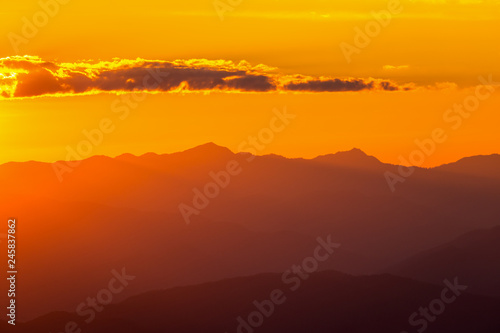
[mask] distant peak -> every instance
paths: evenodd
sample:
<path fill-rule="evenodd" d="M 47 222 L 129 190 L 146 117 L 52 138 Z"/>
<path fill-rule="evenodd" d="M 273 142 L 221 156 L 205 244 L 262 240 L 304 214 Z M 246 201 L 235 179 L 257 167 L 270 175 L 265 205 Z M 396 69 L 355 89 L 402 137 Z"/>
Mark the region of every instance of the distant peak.
<path fill-rule="evenodd" d="M 195 147 L 193 148 L 198 148 L 215 149 L 227 149 L 227 148 L 216 144 L 213 142 L 209 142 Z"/>
<path fill-rule="evenodd" d="M 352 148 L 351 150 L 347 151 L 341 151 L 336 153 L 335 155 L 340 154 L 346 154 L 362 156 L 368 156 L 367 154 L 360 149 L 358 148 Z"/>
<path fill-rule="evenodd" d="M 316 161 L 329 164 L 341 166 L 358 167 L 364 167 L 369 166 L 378 165 L 382 164 L 378 159 L 372 156 L 367 155 L 365 152 L 358 148 L 354 148 L 347 151 L 340 151 L 334 154 L 331 154 L 319 156 L 314 159 Z"/>
<path fill-rule="evenodd" d="M 199 153 L 211 155 L 230 154 L 234 154 L 231 150 L 226 147 L 221 146 L 216 144 L 212 142 L 208 142 L 208 143 L 203 144 L 187 150 L 186 150 L 181 153 Z"/>
<path fill-rule="evenodd" d="M 136 158 L 137 156 L 130 153 L 124 153 L 122 154 L 121 154 L 117 156 L 116 155 L 116 159 L 129 159 Z"/>
<path fill-rule="evenodd" d="M 365 152 L 358 148 L 353 148 L 350 150 L 344 151 L 340 151 L 332 154 L 322 155 L 316 157 L 320 159 L 325 158 L 330 158 L 334 157 L 341 158 L 356 158 L 372 157 L 368 155 Z"/>

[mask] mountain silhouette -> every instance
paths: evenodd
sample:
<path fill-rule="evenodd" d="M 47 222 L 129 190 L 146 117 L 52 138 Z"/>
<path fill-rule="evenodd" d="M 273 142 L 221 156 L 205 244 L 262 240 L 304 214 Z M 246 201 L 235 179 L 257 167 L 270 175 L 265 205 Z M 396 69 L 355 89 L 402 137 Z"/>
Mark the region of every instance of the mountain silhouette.
<path fill-rule="evenodd" d="M 23 245 L 18 250 L 23 262 L 23 286 L 18 295 L 20 320 L 29 320 L 52 311 L 73 311 L 78 302 L 99 290 L 108 279 L 111 270 L 125 267 L 133 274 L 138 274 L 137 281 L 116 298 L 116 302 L 148 291 L 268 272 L 281 272 L 311 251 L 317 238 L 331 236 L 341 247 L 336 255 L 322 265 L 319 270 L 335 270 L 356 275 L 377 273 L 422 252 L 448 243 L 467 232 L 498 226 L 500 219 L 500 180 L 492 176 L 482 177 L 466 171 L 460 164 L 428 169 L 418 168 L 391 192 L 385 177 L 386 172 L 399 173 L 398 166 L 384 163 L 357 150 L 310 159 L 291 159 L 275 155 L 253 156 L 247 153 L 236 153 L 211 143 L 173 154 L 122 155 L 115 158 L 96 156 L 74 163 L 9 163 L 0 165 L 0 209 L 21 220 L 18 236 Z M 236 162 L 239 170 L 215 196 L 205 198 L 203 207 L 186 219 L 180 211 L 180 205 L 195 207 L 195 198 L 220 177 Z M 496 158 L 472 157 L 479 170 L 489 170 Z M 56 165 L 68 167 L 60 182 L 55 171 Z M 449 275 L 432 277 L 435 284 Z"/>
<path fill-rule="evenodd" d="M 340 167 L 355 168 L 369 169 L 371 168 L 377 170 L 382 167 L 383 167 L 383 163 L 376 158 L 368 155 L 358 148 L 355 148 L 349 151 L 340 152 L 333 154 L 319 156 L 313 159 L 314 161 Z"/>
<path fill-rule="evenodd" d="M 487 178 L 500 179 L 500 154 L 494 154 L 492 155 L 483 155 L 463 158 L 458 161 L 454 163 L 443 165 L 436 169 L 461 174 L 469 176 L 475 176 L 483 178 Z"/>
<path fill-rule="evenodd" d="M 468 292 L 492 296 L 500 297 L 500 268 L 498 264 L 500 261 L 500 227 L 494 227 L 496 228 L 477 230 L 470 232 L 450 242 L 419 254 L 408 259 L 387 270 L 391 273 L 433 283 L 439 283 L 443 276 L 459 276 L 469 287 Z"/>

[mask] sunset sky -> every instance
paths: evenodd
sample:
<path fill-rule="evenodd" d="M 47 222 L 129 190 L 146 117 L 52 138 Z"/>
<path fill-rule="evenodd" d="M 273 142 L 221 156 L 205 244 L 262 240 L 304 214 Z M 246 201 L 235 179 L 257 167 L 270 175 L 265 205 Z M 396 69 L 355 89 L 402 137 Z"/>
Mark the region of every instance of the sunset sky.
<path fill-rule="evenodd" d="M 499 153 L 500 93 L 500 45 L 497 38 L 500 25 L 500 2 L 495 0 L 413 1 L 289 0 L 216 0 L 167 1 L 23 0 L 3 3 L 0 12 L 2 23 L 0 46 L 0 162 L 36 160 L 49 162 L 67 159 L 69 146 L 74 148 L 87 137 L 82 133 L 98 128 L 104 119 L 111 128 L 87 156 L 176 152 L 211 141 L 237 152 L 241 143 L 268 126 L 276 109 L 296 115 L 295 119 L 258 153 L 310 158 L 318 155 L 357 148 L 388 163 L 401 163 L 400 156 L 407 158 L 417 147 L 415 141 L 431 138 L 434 130 L 441 129 L 447 137 L 422 164 L 428 167 L 450 162 L 466 156 Z M 359 31 L 376 27 L 367 34 L 360 45 Z M 131 91 L 146 92 L 135 101 Z M 346 46 L 357 49 L 346 58 Z"/>

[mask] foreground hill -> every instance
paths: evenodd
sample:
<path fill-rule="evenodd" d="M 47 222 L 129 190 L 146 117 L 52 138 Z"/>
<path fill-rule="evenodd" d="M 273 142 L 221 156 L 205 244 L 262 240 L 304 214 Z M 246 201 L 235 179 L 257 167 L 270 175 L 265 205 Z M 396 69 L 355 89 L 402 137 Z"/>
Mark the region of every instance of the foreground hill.
<path fill-rule="evenodd" d="M 492 295 L 500 297 L 500 267 L 498 263 L 500 262 L 500 227 L 496 227 L 491 229 L 477 230 L 466 234 L 448 243 L 419 254 L 404 261 L 388 269 L 388 273 L 414 278 L 423 281 L 427 281 L 433 283 L 439 283 L 443 276 L 459 276 L 469 287 L 468 292 L 486 295 Z"/>
<path fill-rule="evenodd" d="M 413 319 L 419 323 L 409 324 L 409 317 L 442 297 L 446 285 L 434 286 L 387 275 L 354 277 L 330 271 L 312 274 L 295 291 L 290 290 L 295 284 L 283 282 L 280 274 L 267 274 L 249 277 L 231 279 L 199 285 L 146 293 L 126 300 L 118 304 L 108 305 L 89 323 L 84 322 L 89 316 L 79 316 L 66 313 L 54 313 L 5 331 L 22 333 L 61 332 L 68 322 L 74 321 L 82 331 L 92 333 L 183 332 L 187 333 L 200 332 L 210 333 L 231 332 L 282 332 L 297 333 L 348 332 L 355 333 L 378 332 L 415 332 L 425 326 L 426 332 L 453 333 L 497 333 L 500 329 L 500 300 L 466 294 L 458 291 L 456 295 L 451 291 L 444 292 L 444 297 L 451 298 L 456 297 L 441 313 L 434 315 L 428 310 L 432 321 L 424 320 L 422 315 L 416 315 Z M 263 316 L 255 312 L 261 304 Z M 276 300 L 276 304 L 270 305 L 270 299 Z"/>

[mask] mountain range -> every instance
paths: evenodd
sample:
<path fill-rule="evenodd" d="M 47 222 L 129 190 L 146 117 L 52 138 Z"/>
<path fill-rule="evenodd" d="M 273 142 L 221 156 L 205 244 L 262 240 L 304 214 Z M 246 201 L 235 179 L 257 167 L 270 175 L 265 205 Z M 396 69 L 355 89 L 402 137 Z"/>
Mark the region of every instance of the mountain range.
<path fill-rule="evenodd" d="M 79 303 L 106 286 L 112 270 L 125 269 L 138 278 L 113 300 L 128 305 L 132 296 L 149 295 L 151 291 L 182 287 L 187 294 L 194 285 L 204 286 L 208 282 L 244 277 L 240 282 L 253 284 L 253 275 L 267 273 L 279 274 L 310 253 L 319 237 L 329 237 L 341 246 L 332 257 L 321 265 L 319 271 L 336 271 L 352 275 L 343 279 L 360 282 L 381 279 L 396 279 L 395 275 L 437 285 L 456 276 L 465 279 L 471 294 L 496 297 L 500 294 L 497 285 L 498 239 L 500 184 L 500 155 L 469 157 L 451 164 L 429 169 L 418 168 L 392 191 L 386 180 L 386 172 L 398 174 L 399 166 L 383 163 L 358 149 L 307 159 L 290 159 L 276 155 L 254 156 L 247 153 L 233 153 L 229 149 L 210 143 L 183 152 L 161 155 L 150 153 L 140 156 L 126 154 L 113 158 L 98 155 L 76 163 L 59 179 L 52 163 L 28 162 L 0 164 L 0 209 L 18 218 L 19 259 L 22 264 L 19 294 L 19 320 L 28 322 L 55 311 L 74 312 Z M 208 184 L 224 183 L 229 164 L 233 166 L 234 175 L 230 174 L 228 185 L 217 188 Z M 196 210 L 187 221 L 180 208 L 183 204 Z M 373 305 L 390 302 L 381 296 Z M 324 288 L 337 288 L 324 280 Z M 173 307 L 189 306 L 181 301 Z M 330 305 L 338 312 L 340 304 Z M 199 201 L 201 192 L 206 200 Z"/>

